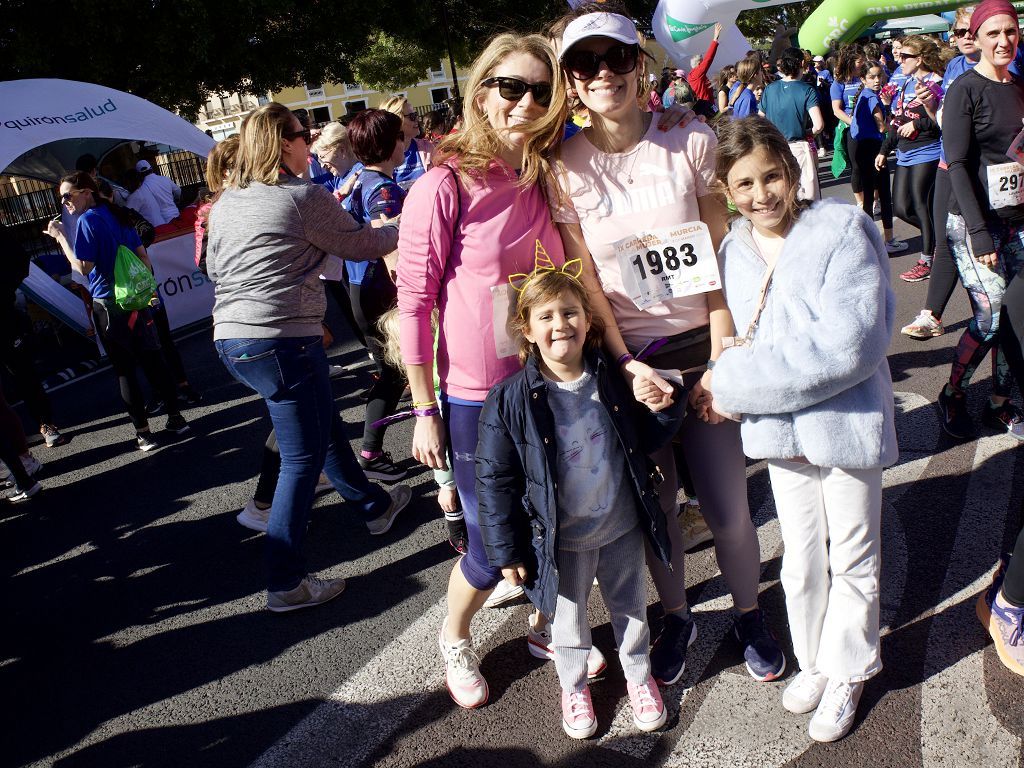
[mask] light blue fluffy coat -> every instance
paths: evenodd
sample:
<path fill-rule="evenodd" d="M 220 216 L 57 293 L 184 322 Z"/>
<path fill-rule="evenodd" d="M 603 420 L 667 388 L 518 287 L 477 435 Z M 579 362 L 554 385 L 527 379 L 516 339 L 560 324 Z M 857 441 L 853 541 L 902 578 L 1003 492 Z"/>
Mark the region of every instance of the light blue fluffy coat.
<path fill-rule="evenodd" d="M 895 296 L 890 285 L 888 255 L 876 225 L 856 206 L 824 199 L 804 211 L 786 238 L 752 345 L 725 349 L 713 370 L 712 389 L 718 409 L 742 415 L 741 430 L 744 452 L 752 458 L 789 459 L 802 456 L 816 466 L 861 469 L 892 465 L 898 454 L 892 386 L 886 355 L 894 324 Z M 766 266 L 754 244 L 749 220 L 739 219 L 723 241 L 719 255 L 726 298 L 740 336 L 744 334 L 756 308 Z"/>

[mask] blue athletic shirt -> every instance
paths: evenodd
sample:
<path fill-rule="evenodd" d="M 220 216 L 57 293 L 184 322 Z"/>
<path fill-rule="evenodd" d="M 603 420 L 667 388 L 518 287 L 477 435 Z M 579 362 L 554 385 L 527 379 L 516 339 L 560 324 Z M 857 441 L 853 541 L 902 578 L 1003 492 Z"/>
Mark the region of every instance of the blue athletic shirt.
<path fill-rule="evenodd" d="M 733 105 L 733 118 L 741 118 L 758 114 L 758 105 L 753 93 L 749 88 L 744 88 L 743 92 L 737 97 Z"/>
<path fill-rule="evenodd" d="M 859 78 L 855 78 L 847 83 L 842 83 L 838 81 L 833 81 L 830 87 L 830 99 L 834 101 L 838 100 L 842 102 L 843 109 L 846 115 L 851 115 L 854 104 L 857 94 L 861 87 L 861 82 Z"/>
<path fill-rule="evenodd" d="M 88 210 L 78 219 L 76 232 L 75 251 L 78 260 L 92 262 L 94 265 L 88 276 L 90 293 L 94 299 L 104 299 L 113 297 L 114 266 L 118 247 L 123 244 L 133 251 L 142 245 L 141 241 L 134 227 L 120 224 L 106 205 L 102 204 Z"/>
<path fill-rule="evenodd" d="M 362 171 L 364 167 L 363 163 L 357 161 L 353 167 L 342 177 L 337 177 L 330 173 L 323 174 L 312 179 L 311 181 L 327 188 L 332 194 L 336 194 L 344 186 L 354 173 Z M 342 208 L 351 213 L 352 207 L 352 197 L 350 196 L 341 201 Z"/>
<path fill-rule="evenodd" d="M 375 170 L 363 170 L 350 197 L 352 214 L 357 220 L 367 224 L 383 215 L 391 219 L 400 214 L 406 193 L 394 180 Z M 370 264 L 375 264 L 378 259 L 367 261 L 345 261 L 350 283 L 358 285 L 362 283 Z"/>
<path fill-rule="evenodd" d="M 411 186 L 413 182 L 426 173 L 427 169 L 421 160 L 418 150 L 417 140 L 415 138 L 411 143 L 405 154 L 403 163 L 394 169 L 394 181 L 404 190 L 408 190 Z"/>
<path fill-rule="evenodd" d="M 861 92 L 854 107 L 852 124 L 850 130 L 852 138 L 856 140 L 871 140 L 882 141 L 884 137 L 883 133 L 879 131 L 873 116 L 875 107 L 881 105 L 877 93 L 865 87 Z"/>

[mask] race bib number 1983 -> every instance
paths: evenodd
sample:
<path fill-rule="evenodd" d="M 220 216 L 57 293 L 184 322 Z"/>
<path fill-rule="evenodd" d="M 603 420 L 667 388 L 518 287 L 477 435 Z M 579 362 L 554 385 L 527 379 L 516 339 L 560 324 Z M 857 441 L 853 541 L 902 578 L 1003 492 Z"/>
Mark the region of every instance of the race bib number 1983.
<path fill-rule="evenodd" d="M 716 256 L 708 230 L 704 223 L 698 221 L 649 231 L 643 231 L 614 243 L 613 247 L 622 277 L 625 291 L 638 309 L 644 310 L 667 300 L 721 289 L 721 282 Z"/>

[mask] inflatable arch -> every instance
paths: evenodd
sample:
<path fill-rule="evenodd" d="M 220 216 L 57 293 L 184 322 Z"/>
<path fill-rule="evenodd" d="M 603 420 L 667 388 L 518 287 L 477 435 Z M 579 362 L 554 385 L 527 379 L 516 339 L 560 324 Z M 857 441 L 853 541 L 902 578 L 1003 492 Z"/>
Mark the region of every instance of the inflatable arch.
<path fill-rule="evenodd" d="M 715 69 L 743 58 L 751 46 L 736 26 L 736 18 L 743 10 L 789 4 L 790 0 L 659 0 L 652 22 L 656 39 L 677 64 L 688 66 L 690 57 L 705 52 L 712 39 L 712 28 L 716 22 L 721 22 L 724 28 L 719 43 Z M 965 3 L 946 0 L 889 0 L 884 4 L 875 0 L 824 0 L 799 29 L 799 45 L 815 54 L 826 54 L 832 41 L 842 43 L 854 40 L 877 21 L 922 13 L 952 10 Z M 1013 3 L 1020 10 L 1024 3 Z"/>

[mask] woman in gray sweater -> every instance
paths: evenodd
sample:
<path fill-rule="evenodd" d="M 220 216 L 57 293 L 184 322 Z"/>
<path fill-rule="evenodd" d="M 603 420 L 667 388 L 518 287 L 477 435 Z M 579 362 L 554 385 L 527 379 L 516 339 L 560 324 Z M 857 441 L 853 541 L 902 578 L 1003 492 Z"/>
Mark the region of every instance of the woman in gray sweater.
<path fill-rule="evenodd" d="M 345 437 L 343 424 L 334 404 L 321 332 L 326 303 L 320 275 L 331 270 L 337 259 L 364 260 L 380 258 L 397 247 L 397 227 L 364 228 L 342 209 L 327 190 L 298 178 L 308 165 L 310 135 L 285 106 L 271 102 L 251 114 L 242 125 L 236 165 L 209 217 L 208 270 L 215 283 L 214 338 L 219 356 L 231 375 L 265 399 L 281 451 L 281 468 L 267 528 L 268 609 L 283 612 L 322 603 L 339 595 L 346 585 L 343 579 L 320 579 L 307 573 L 301 549 L 321 467 L 346 501 L 360 511 L 372 535 L 385 533 L 411 496 L 408 487 L 398 486 L 389 494 L 366 480 Z"/>

